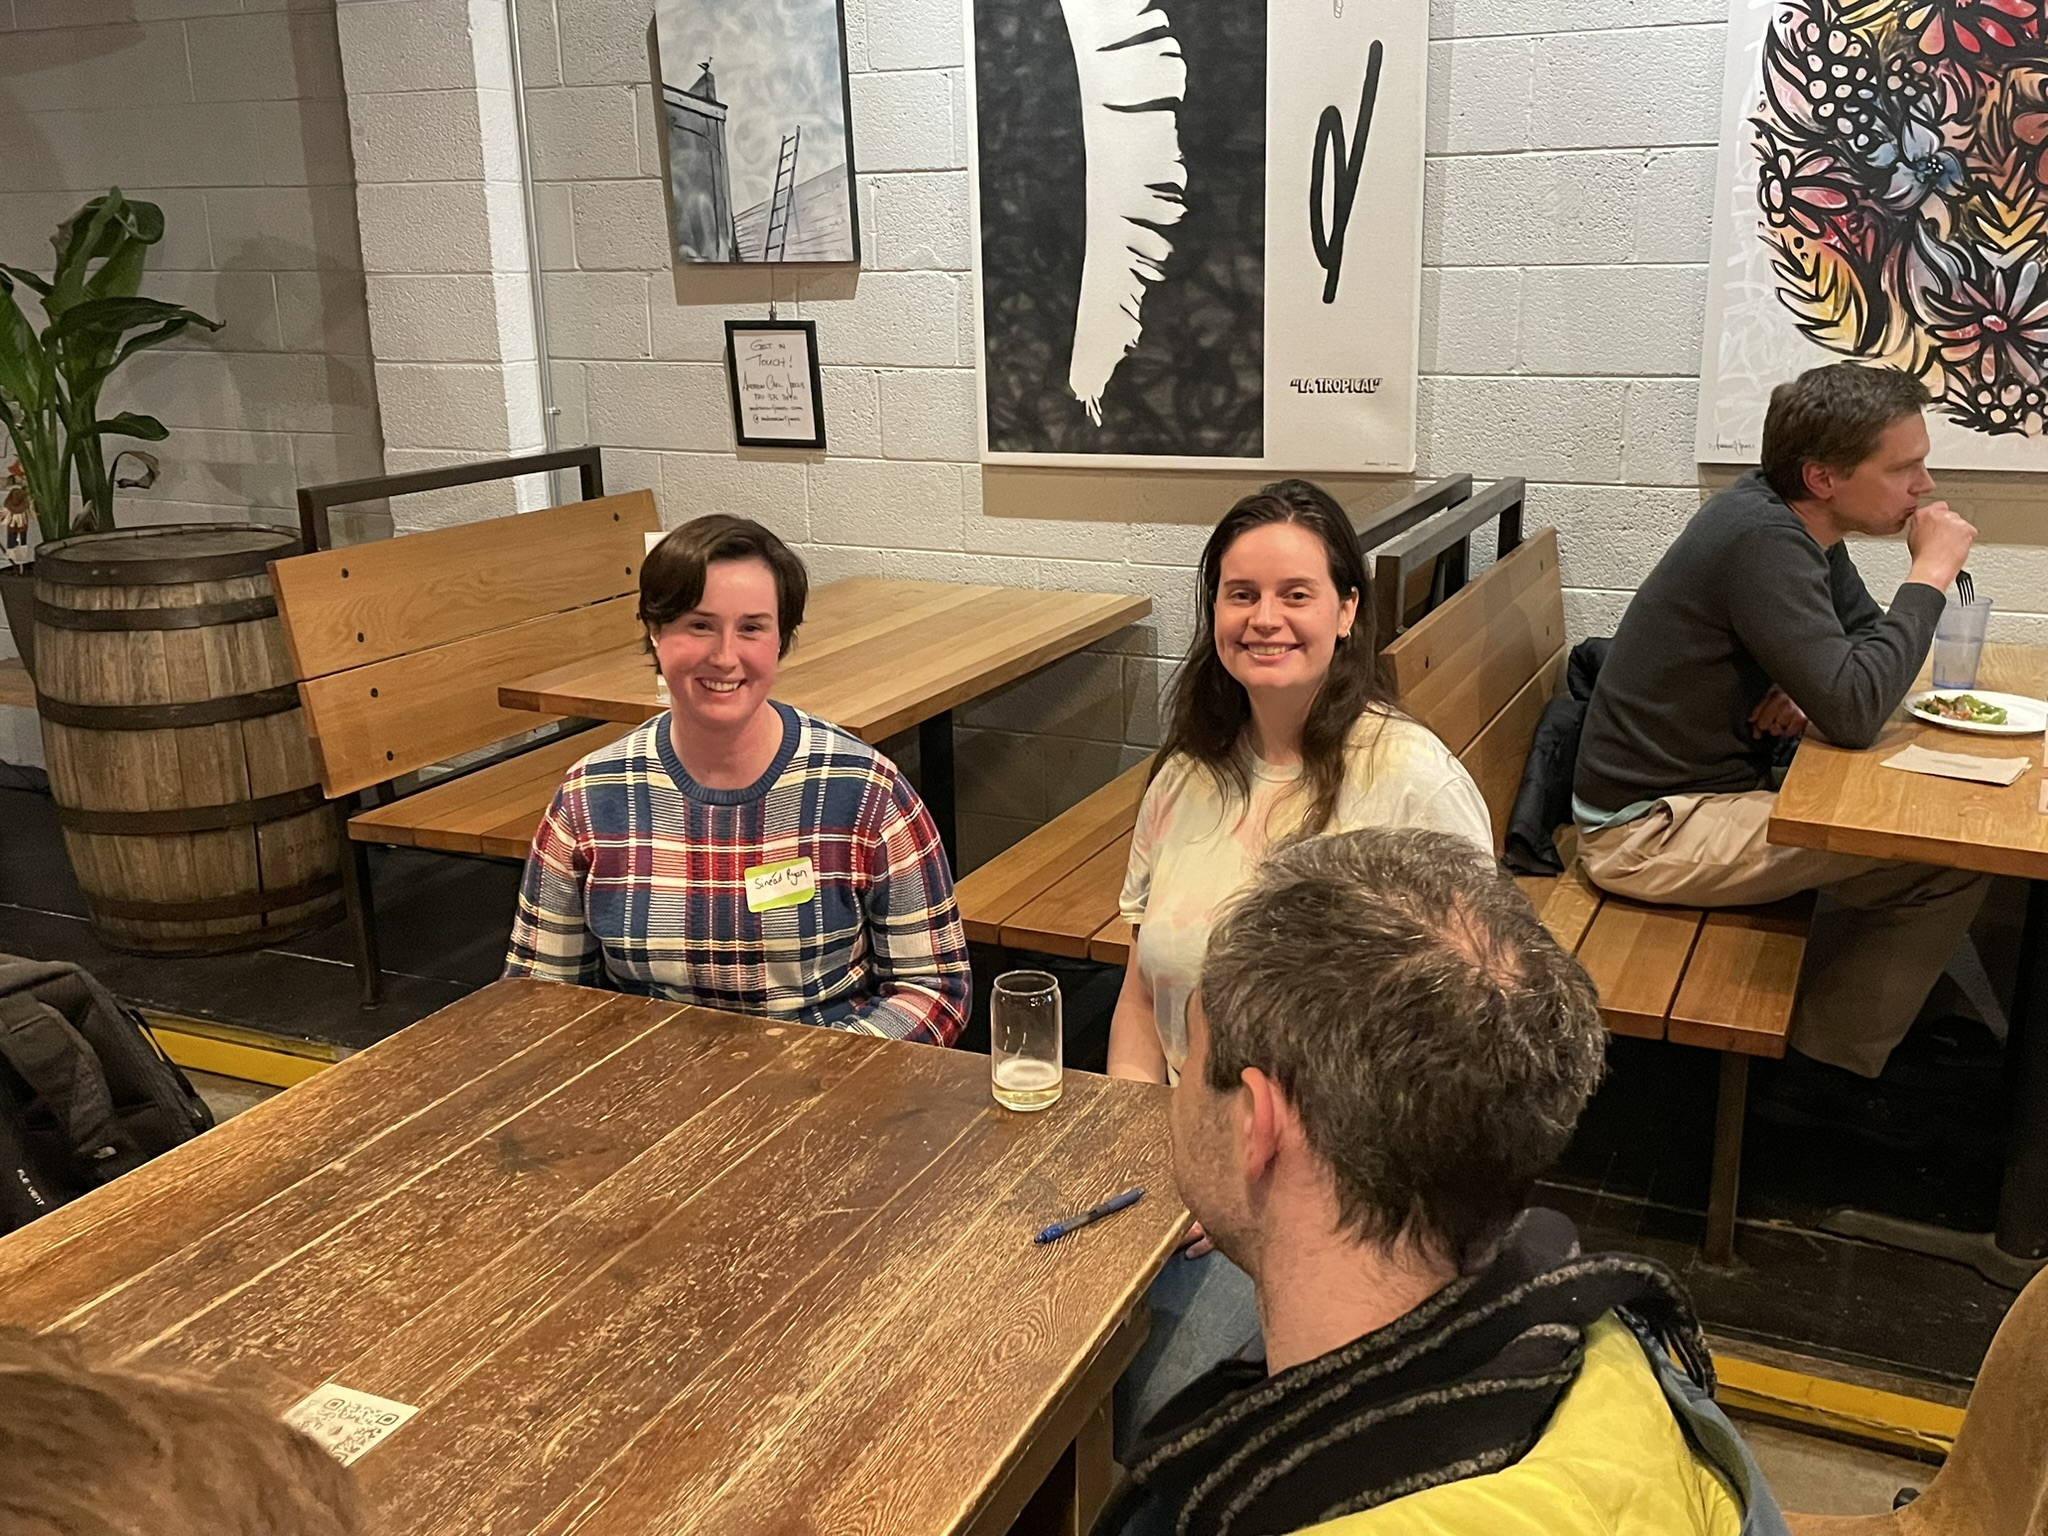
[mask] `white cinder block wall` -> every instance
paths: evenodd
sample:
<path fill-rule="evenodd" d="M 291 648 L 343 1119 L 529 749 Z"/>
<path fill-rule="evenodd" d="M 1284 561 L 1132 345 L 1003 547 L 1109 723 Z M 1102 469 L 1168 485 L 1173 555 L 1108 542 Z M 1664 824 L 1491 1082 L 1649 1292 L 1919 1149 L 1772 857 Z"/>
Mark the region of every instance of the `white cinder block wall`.
<path fill-rule="evenodd" d="M 384 427 L 386 471 L 395 474 L 467 460 L 540 451 L 545 439 L 532 292 L 533 281 L 505 0 L 338 0 L 338 23 L 355 160 L 370 322 Z M 402 498 L 390 507 L 400 532 L 546 505 L 544 484 L 534 480 Z"/>
<path fill-rule="evenodd" d="M 658 125 L 646 79 L 647 0 L 520 0 L 534 158 L 540 175 L 552 366 L 567 439 L 604 444 L 616 483 L 657 486 L 670 521 L 714 505 L 752 512 L 798 540 L 821 576 L 860 571 L 1150 592 L 1157 607 L 1152 624 L 969 712 L 961 753 L 963 863 L 972 864 L 1091 789 L 1156 741 L 1159 683 L 1190 634 L 1191 566 L 1207 527 L 1248 478 L 983 470 L 976 464 L 964 49 L 959 0 L 847 0 L 865 266 L 859 276 L 671 274 L 663 240 Z M 1708 242 L 1726 0 L 1436 0 L 1431 59 L 1419 472 L 1528 476 L 1534 520 L 1560 526 L 1575 628 L 1608 629 L 1632 587 L 1700 499 L 1690 442 Z M 830 455 L 733 454 L 718 360 L 723 317 L 760 311 L 770 297 L 820 323 Z M 1407 485 L 1366 481 L 1336 487 L 1346 502 L 1384 503 Z"/>
<path fill-rule="evenodd" d="M 967 712 L 961 751 L 963 862 L 970 866 L 1084 794 L 1156 741 L 1159 682 L 1189 636 L 1190 566 L 1210 522 L 1254 477 L 983 470 L 975 463 L 966 101 L 960 0 L 846 0 L 864 249 L 860 273 L 673 271 L 668 259 L 647 34 L 652 0 L 517 0 L 559 441 L 603 444 L 613 488 L 654 487 L 670 523 L 715 507 L 761 516 L 801 546 L 819 579 L 869 572 L 1151 593 L 1153 621 Z M 1722 69 L 1724 0 L 1433 0 L 1419 472 L 1528 476 L 1534 521 L 1558 525 L 1574 632 L 1610 630 L 1630 592 L 1710 486 L 1690 454 Z M 244 0 L 253 15 L 193 16 L 233 0 L 0 0 L 0 253 L 28 259 L 72 193 L 114 179 L 161 192 L 174 231 L 157 265 L 242 322 L 211 346 L 230 358 L 156 363 L 147 402 L 182 427 L 169 494 L 185 506 L 283 507 L 303 465 L 374 452 L 361 322 L 335 304 L 357 264 L 329 0 Z M 521 382 L 523 233 L 508 164 L 503 0 L 340 0 L 374 331 L 388 434 L 395 468 L 530 442 L 533 391 Z M 830 454 L 734 453 L 720 362 L 723 319 L 762 314 L 769 302 L 820 321 Z M 2048 544 L 2029 477 L 1945 475 L 1944 488 L 1985 530 L 1974 571 L 2002 603 L 2004 634 L 2048 641 Z M 1348 504 L 1383 504 L 1407 484 L 1363 479 L 1333 487 Z M 1860 555 L 1881 594 L 1905 567 L 1895 545 Z M 311 294 L 334 336 L 317 359 L 298 298 Z"/>
<path fill-rule="evenodd" d="M 297 528 L 296 485 L 380 472 L 381 464 L 353 180 L 332 0 L 0 0 L 0 260 L 48 272 L 55 225 L 109 185 L 163 206 L 167 235 L 153 251 L 143 291 L 227 322 L 220 333 L 194 332 L 123 366 L 102 399 L 106 409 L 152 412 L 174 430 L 167 443 L 146 446 L 163 461 L 155 489 L 118 493 L 121 523 L 252 518 Z"/>

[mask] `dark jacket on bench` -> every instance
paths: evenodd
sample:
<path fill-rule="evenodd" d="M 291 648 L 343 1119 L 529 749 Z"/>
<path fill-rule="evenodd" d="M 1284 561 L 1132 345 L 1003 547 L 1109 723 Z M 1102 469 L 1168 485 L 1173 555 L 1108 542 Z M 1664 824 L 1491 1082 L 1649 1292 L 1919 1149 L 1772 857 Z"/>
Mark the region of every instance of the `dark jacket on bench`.
<path fill-rule="evenodd" d="M 1703 505 L 1635 594 L 1599 675 L 1585 720 L 1574 782 L 1575 795 L 1589 807 L 1611 813 L 1673 793 L 1744 793 L 1763 784 L 1776 744 L 1753 737 L 1749 717 L 1775 682 L 1826 738 L 1848 748 L 1868 747 L 1907 691 L 1927 654 L 1945 597 L 1924 583 L 1902 583 L 1887 614 L 1873 601 L 1842 543 L 1825 550 L 1755 470 Z"/>

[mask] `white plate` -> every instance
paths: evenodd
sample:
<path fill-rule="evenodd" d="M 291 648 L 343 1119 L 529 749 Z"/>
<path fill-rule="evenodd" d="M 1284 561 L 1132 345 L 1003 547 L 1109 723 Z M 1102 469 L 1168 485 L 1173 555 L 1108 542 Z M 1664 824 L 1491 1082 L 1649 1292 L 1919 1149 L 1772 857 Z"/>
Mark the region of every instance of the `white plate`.
<path fill-rule="evenodd" d="M 1909 712 L 1916 718 L 1928 723 L 1967 733 L 2002 736 L 2041 735 L 2048 727 L 2048 702 L 2024 696 L 1979 689 L 1934 689 L 1916 691 L 1908 700 Z M 1999 725 L 1950 719 L 1921 710 L 1920 701 L 1929 697 L 1951 698 L 1966 692 L 1988 704 L 2005 707 L 2008 716 L 2007 723 Z"/>

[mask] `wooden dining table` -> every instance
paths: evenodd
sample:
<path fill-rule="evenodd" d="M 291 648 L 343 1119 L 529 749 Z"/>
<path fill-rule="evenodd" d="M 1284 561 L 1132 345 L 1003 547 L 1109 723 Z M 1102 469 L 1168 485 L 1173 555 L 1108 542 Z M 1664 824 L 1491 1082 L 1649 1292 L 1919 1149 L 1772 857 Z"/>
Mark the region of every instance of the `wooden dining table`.
<path fill-rule="evenodd" d="M 1057 1105 L 1028 1115 L 993 1105 L 986 1057 L 530 980 L 495 983 L 0 1241 L 0 1322 L 73 1333 L 94 1362 L 212 1378 L 282 1412 L 341 1387 L 417 1410 L 353 1465 L 384 1536 L 799 1532 L 1000 1536 L 1030 1507 L 1024 1530 L 1085 1529 L 1110 1475 L 1107 1394 L 1143 1336 L 1145 1290 L 1187 1225 L 1170 1178 L 1165 1089 L 1070 1072 Z M 1046 1246 L 1031 1241 L 1042 1227 L 1134 1185 L 1148 1189 L 1138 1205 Z"/>
<path fill-rule="evenodd" d="M 955 851 L 954 710 L 1149 615 L 1150 599 L 1140 595 L 1088 593 L 862 577 L 833 582 L 812 590 L 791 651 L 781 662 L 771 695 L 875 743 L 916 725 L 919 729 L 919 787 L 950 854 Z M 669 707 L 646 647 L 637 643 L 500 686 L 498 699 L 504 707 L 616 722 L 639 723 Z"/>
<path fill-rule="evenodd" d="M 1964 1234 L 1860 1211 L 1838 1213 L 1828 1224 L 1837 1230 L 1967 1262 L 2000 1283 L 2022 1284 L 2048 1255 L 2048 775 L 2043 769 L 2044 737 L 1974 735 L 1920 722 L 1902 706 L 1870 748 L 1855 752 L 1812 739 L 1801 743 L 1780 791 L 1767 836 L 1774 843 L 2018 877 L 2028 882 L 2018 982 L 2006 1051 L 2012 1106 L 1996 1230 L 1989 1235 Z M 2028 761 L 2027 771 L 2006 787 L 1930 776 L 1886 767 L 1885 761 L 1915 743 L 1931 750 Z M 2048 648 L 1992 643 L 1983 651 L 1978 687 L 2048 699 Z M 1929 684 L 1924 672 L 1907 699 L 1918 697 Z"/>

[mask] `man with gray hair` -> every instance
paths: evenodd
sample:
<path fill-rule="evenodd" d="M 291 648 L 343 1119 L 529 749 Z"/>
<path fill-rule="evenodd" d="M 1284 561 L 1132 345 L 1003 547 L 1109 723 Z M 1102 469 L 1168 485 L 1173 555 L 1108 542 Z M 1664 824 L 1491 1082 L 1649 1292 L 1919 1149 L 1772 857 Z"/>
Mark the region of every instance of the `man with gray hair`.
<path fill-rule="evenodd" d="M 1189 1054 L 1172 1105 L 1175 1175 L 1182 1197 L 1218 1247 L 1255 1279 L 1266 1359 L 1228 1362 L 1178 1394 L 1146 1429 L 1096 1530 L 1252 1536 L 1314 1529 L 1328 1536 L 1575 1533 L 1632 1536 L 1784 1531 L 1783 1521 L 1740 1439 L 1712 1401 L 1712 1368 L 1687 1296 L 1664 1266 L 1633 1255 L 1582 1255 L 1566 1218 L 1524 1206 L 1536 1180 L 1562 1151 L 1602 1069 L 1604 1036 L 1592 983 L 1543 928 L 1518 890 L 1465 840 L 1433 832 L 1369 830 L 1309 840 L 1279 851 L 1211 937 L 1189 1020 Z"/>

